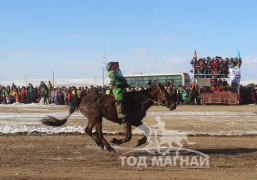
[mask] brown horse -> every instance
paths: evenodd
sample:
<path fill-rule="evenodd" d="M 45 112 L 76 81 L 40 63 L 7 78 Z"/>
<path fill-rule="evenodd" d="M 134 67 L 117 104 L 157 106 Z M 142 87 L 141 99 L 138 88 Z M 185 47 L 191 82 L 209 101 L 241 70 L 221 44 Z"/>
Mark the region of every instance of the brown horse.
<path fill-rule="evenodd" d="M 60 126 L 66 123 L 70 115 L 78 108 L 82 114 L 88 118 L 88 123 L 85 132 L 95 141 L 97 145 L 103 149 L 105 146 L 107 150 L 111 152 L 115 152 L 115 151 L 106 140 L 103 136 L 102 127 L 102 121 L 103 117 L 108 120 L 112 121 L 116 123 L 120 123 L 120 121 L 117 117 L 117 112 L 115 106 L 115 100 L 113 95 L 102 95 L 95 93 L 91 93 L 80 100 L 75 98 L 70 108 L 70 114 L 64 118 L 60 120 L 49 116 L 40 121 L 44 124 L 54 126 Z M 127 116 L 126 121 L 124 124 L 125 134 L 125 139 L 118 139 L 114 138 L 111 142 L 118 145 L 126 142 L 130 141 L 132 136 L 131 131 L 131 126 L 142 127 L 143 123 L 141 121 L 145 116 L 147 111 L 150 107 L 156 103 L 162 106 L 165 106 L 172 110 L 176 109 L 176 103 L 172 101 L 170 96 L 162 85 L 159 85 L 143 91 L 127 92 L 125 99 L 125 107 Z M 138 142 L 136 146 L 139 146 L 143 144 L 147 141 L 147 137 L 144 135 Z M 96 126 L 96 133 L 92 133 L 92 129 Z M 144 128 L 145 132 L 149 130 Z M 148 132 L 144 133 L 148 135 Z"/>

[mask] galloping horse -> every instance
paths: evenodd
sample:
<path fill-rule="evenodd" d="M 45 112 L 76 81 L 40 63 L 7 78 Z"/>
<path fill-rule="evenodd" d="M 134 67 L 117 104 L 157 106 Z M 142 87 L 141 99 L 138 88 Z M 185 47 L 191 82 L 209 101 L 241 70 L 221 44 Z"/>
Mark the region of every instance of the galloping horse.
<path fill-rule="evenodd" d="M 82 114 L 88 118 L 88 123 L 85 131 L 96 143 L 102 149 L 106 148 L 109 152 L 115 152 L 115 151 L 106 140 L 103 136 L 102 127 L 102 121 L 103 117 L 108 120 L 112 121 L 116 123 L 121 123 L 117 116 L 117 112 L 115 106 L 115 98 L 111 95 L 101 95 L 96 93 L 92 93 L 80 99 L 75 98 L 70 107 L 70 114 L 64 118 L 60 120 L 54 117 L 49 116 L 41 120 L 42 123 L 47 125 L 54 126 L 60 126 L 66 123 L 70 115 L 78 108 Z M 118 145 L 126 142 L 130 141 L 132 136 L 131 129 L 131 125 L 138 127 L 143 125 L 142 120 L 145 116 L 147 111 L 150 107 L 156 103 L 162 106 L 165 106 L 172 110 L 176 109 L 176 103 L 172 101 L 170 96 L 162 85 L 159 84 L 151 88 L 142 91 L 138 91 L 128 92 L 125 98 L 125 107 L 127 116 L 126 121 L 124 124 L 125 134 L 125 139 L 119 139 L 113 138 L 111 142 Z M 136 146 L 139 146 L 143 144 L 147 141 L 147 137 L 144 135 L 138 142 Z M 92 129 L 96 126 L 96 133 L 92 134 Z M 145 134 L 148 134 L 148 128 L 145 129 Z"/>

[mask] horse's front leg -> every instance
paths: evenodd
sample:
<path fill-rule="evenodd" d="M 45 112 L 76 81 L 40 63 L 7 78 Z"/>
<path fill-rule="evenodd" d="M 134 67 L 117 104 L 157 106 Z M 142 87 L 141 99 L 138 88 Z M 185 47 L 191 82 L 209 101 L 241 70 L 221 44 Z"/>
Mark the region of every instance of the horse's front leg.
<path fill-rule="evenodd" d="M 107 141 L 103 138 L 102 129 L 102 120 L 97 118 L 91 118 L 87 119 L 89 120 L 88 124 L 85 130 L 86 133 L 95 141 L 97 145 L 101 147 L 101 149 L 103 149 L 105 144 L 107 150 L 110 152 L 115 152 L 115 151 L 108 143 L 104 143 Z M 97 133 L 95 134 L 92 133 L 92 130 L 95 125 L 96 125 L 96 127 Z"/>
<path fill-rule="evenodd" d="M 125 122 L 124 124 L 124 128 L 125 138 L 123 139 L 118 139 L 114 138 L 111 140 L 111 144 L 112 143 L 119 145 L 122 144 L 131 140 L 132 136 L 131 127 L 131 123 L 129 122 Z"/>
<path fill-rule="evenodd" d="M 105 146 L 108 151 L 111 152 L 115 152 L 115 151 L 106 140 L 103 136 L 102 127 L 102 118 L 96 125 L 96 129 L 100 142 L 98 146 L 100 146 L 103 150 L 104 146 Z"/>

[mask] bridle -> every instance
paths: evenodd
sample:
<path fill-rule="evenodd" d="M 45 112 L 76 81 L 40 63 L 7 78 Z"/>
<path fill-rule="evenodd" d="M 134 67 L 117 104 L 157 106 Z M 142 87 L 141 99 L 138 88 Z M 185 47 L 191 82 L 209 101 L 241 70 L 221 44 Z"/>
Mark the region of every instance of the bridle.
<path fill-rule="evenodd" d="M 154 102 L 155 103 L 156 103 L 162 106 L 167 106 L 167 104 L 164 104 L 157 101 L 147 96 L 142 93 L 140 93 L 148 99 Z M 158 88 L 160 92 L 161 99 L 165 99 L 164 98 L 166 99 L 165 95 L 162 93 L 162 89 L 158 86 Z"/>
<path fill-rule="evenodd" d="M 168 100 L 167 99 L 165 95 L 162 91 L 162 90 L 158 85 L 158 88 L 160 91 L 161 100 L 162 99 Z"/>

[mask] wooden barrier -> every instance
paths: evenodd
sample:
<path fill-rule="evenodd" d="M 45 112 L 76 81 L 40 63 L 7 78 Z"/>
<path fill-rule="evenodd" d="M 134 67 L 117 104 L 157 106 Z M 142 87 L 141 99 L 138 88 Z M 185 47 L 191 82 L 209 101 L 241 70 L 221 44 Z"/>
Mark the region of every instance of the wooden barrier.
<path fill-rule="evenodd" d="M 213 93 L 201 93 L 201 95 L 200 96 L 202 100 L 202 104 L 226 104 L 230 105 L 237 104 L 238 100 L 238 95 L 237 93 L 227 92 L 215 92 Z"/>

